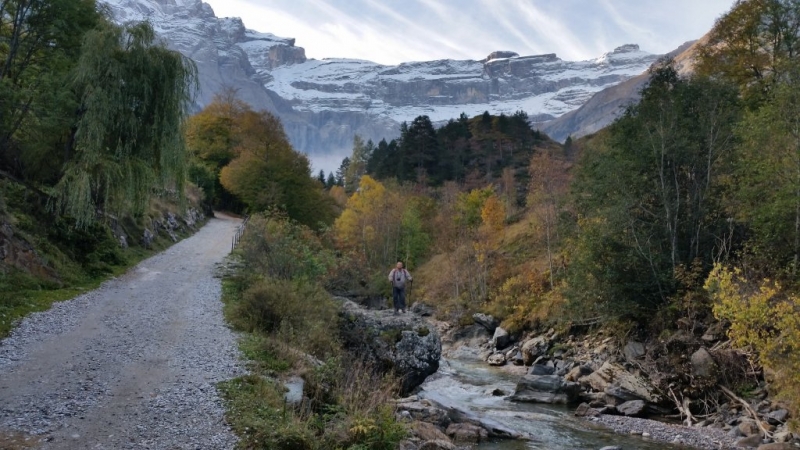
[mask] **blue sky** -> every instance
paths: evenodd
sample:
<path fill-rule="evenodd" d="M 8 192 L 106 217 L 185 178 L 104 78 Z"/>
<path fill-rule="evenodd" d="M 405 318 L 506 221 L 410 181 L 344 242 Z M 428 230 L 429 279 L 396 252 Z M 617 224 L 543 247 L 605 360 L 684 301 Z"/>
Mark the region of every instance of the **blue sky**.
<path fill-rule="evenodd" d="M 242 17 L 247 28 L 297 39 L 296 45 L 306 48 L 306 55 L 311 58 L 342 57 L 365 59 L 385 64 L 438 59 L 481 59 L 494 50 L 512 50 L 522 55 L 557 53 L 562 59 L 579 60 L 594 58 L 623 44 L 635 43 L 651 53 L 667 53 L 686 41 L 699 38 L 713 26 L 715 19 L 732 7 L 732 0 L 390 0 L 203 0 L 211 5 L 219 17 L 233 16 Z"/>

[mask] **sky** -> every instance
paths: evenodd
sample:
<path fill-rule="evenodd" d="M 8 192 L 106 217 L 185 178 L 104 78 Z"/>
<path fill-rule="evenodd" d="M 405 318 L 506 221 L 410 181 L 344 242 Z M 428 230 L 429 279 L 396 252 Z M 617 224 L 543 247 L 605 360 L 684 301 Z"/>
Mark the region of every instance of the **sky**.
<path fill-rule="evenodd" d="M 733 0 L 394 0 L 202 0 L 211 5 L 218 17 L 241 17 L 248 28 L 281 36 L 296 38 L 296 45 L 305 48 L 308 58 L 344 57 L 363 59 L 393 66 L 401 62 L 446 59 L 482 59 L 495 50 L 509 50 L 524 55 L 555 53 L 564 60 L 584 60 L 597 57 L 623 44 L 639 44 L 642 50 L 657 54 L 667 53 L 687 41 L 697 39 L 710 30 L 716 19 L 733 5 Z"/>

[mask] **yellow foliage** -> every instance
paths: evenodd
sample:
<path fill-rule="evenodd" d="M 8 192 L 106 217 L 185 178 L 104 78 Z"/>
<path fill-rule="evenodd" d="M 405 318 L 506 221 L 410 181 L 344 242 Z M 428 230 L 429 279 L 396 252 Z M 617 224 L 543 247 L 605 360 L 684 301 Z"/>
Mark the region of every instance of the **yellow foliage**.
<path fill-rule="evenodd" d="M 493 194 L 485 200 L 481 212 L 481 216 L 483 224 L 490 233 L 498 234 L 504 229 L 505 215 L 505 205 Z"/>
<path fill-rule="evenodd" d="M 765 279 L 757 286 L 752 286 L 742 275 L 740 269 L 731 269 L 717 264 L 705 282 L 705 287 L 714 301 L 714 313 L 716 318 L 730 322 L 729 336 L 736 345 L 741 347 L 750 346 L 756 351 L 763 365 L 775 371 L 775 384 L 779 396 L 789 402 L 794 418 L 800 413 L 800 316 L 797 309 L 798 299 L 797 295 L 784 293 L 778 283 Z"/>

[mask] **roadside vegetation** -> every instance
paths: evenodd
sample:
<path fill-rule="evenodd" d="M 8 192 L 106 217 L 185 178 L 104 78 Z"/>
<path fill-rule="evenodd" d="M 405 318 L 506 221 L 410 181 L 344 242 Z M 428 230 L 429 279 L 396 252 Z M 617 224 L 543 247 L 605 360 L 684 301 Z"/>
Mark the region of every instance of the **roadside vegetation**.
<path fill-rule="evenodd" d="M 240 346 L 249 363 L 250 374 L 221 384 L 221 389 L 229 404 L 228 420 L 242 439 L 241 448 L 287 449 L 350 449 L 391 450 L 406 434 L 405 427 L 395 420 L 392 398 L 396 390 L 396 381 L 360 361 L 357 355 L 351 355 L 341 345 L 338 334 L 339 305 L 324 288 L 326 281 L 335 270 L 336 256 L 311 229 L 287 218 L 284 214 L 274 212 L 252 216 L 237 253 L 242 267 L 224 281 L 225 316 L 235 329 L 244 332 Z M 302 398 L 288 403 L 283 382 L 301 376 L 305 384 Z"/>

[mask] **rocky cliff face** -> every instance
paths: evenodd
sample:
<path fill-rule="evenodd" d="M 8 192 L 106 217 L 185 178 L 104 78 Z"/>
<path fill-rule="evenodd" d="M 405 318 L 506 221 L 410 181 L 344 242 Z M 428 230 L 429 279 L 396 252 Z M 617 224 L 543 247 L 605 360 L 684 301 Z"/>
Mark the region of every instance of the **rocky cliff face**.
<path fill-rule="evenodd" d="M 645 86 L 649 77 L 647 72 L 638 75 L 606 88 L 595 94 L 577 109 L 564 114 L 553 120 L 534 124 L 552 138 L 563 143 L 569 135 L 576 139 L 596 132 L 609 125 L 624 112 L 626 107 L 639 101 L 641 91 Z M 667 54 L 664 58 L 672 58 L 678 73 L 682 76 L 688 76 L 693 73 L 698 47 L 707 41 L 707 36 L 699 40 L 685 43 L 677 49 Z"/>
<path fill-rule="evenodd" d="M 538 122 L 553 119 L 580 107 L 595 93 L 629 79 L 644 72 L 659 57 L 642 51 L 635 45 L 626 45 L 593 60 L 574 62 L 561 60 L 555 54 L 524 56 L 508 51 L 497 51 L 482 60 L 447 60 L 406 63 L 395 66 L 386 66 L 367 61 L 348 59 L 309 60 L 294 40 L 246 29 L 239 18 L 217 18 L 210 6 L 199 0 L 105 0 L 117 21 L 149 20 L 168 46 L 193 59 L 199 67 L 201 88 L 197 101 L 198 108 L 210 102 L 214 94 L 225 88 L 237 89 L 240 97 L 256 108 L 276 113 L 283 121 L 291 142 L 299 149 L 314 156 L 349 153 L 354 133 L 375 140 L 397 136 L 400 122 L 413 120 L 417 115 L 428 115 L 435 122 L 445 121 L 462 113 L 472 116 L 486 112 L 511 114 L 521 109 Z"/>

